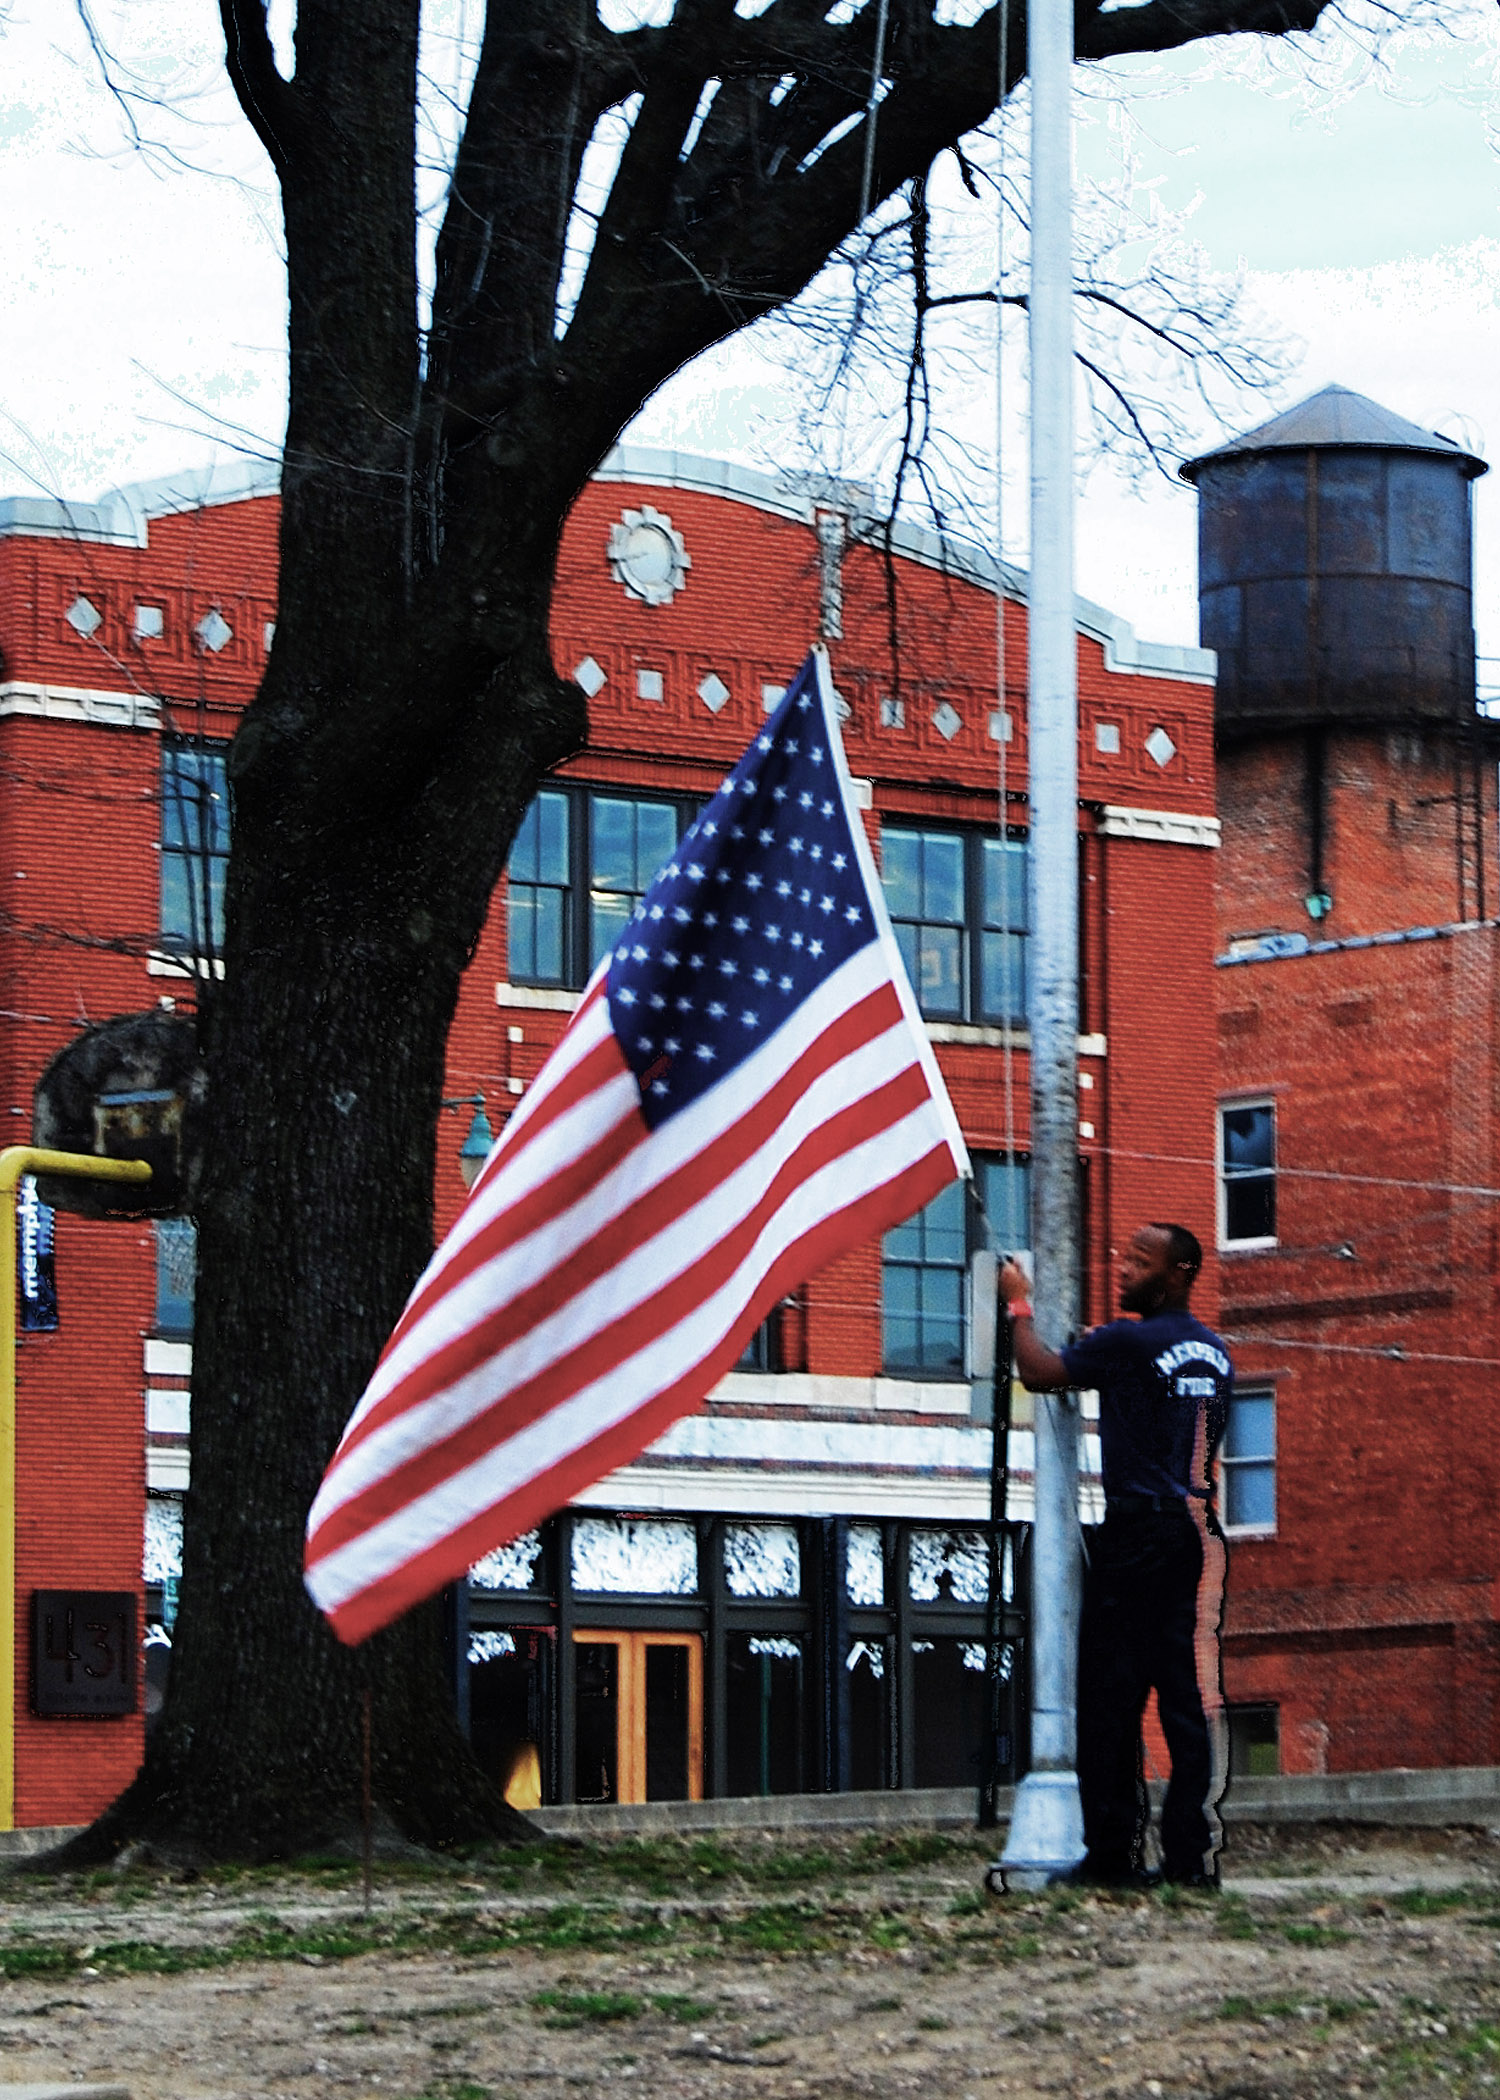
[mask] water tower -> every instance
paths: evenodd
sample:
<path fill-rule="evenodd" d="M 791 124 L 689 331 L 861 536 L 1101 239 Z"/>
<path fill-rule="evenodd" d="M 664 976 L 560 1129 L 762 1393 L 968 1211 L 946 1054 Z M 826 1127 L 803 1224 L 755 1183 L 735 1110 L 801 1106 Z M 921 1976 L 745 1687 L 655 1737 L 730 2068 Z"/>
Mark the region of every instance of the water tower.
<path fill-rule="evenodd" d="M 1280 417 L 1181 467 L 1200 494 L 1200 634 L 1219 657 L 1216 721 L 1226 856 L 1221 882 L 1230 940 L 1270 933 L 1352 934 L 1483 916 L 1495 907 L 1495 872 L 1484 864 L 1495 767 L 1485 762 L 1497 729 L 1477 713 L 1472 615 L 1472 483 L 1487 467 L 1476 455 L 1342 387 L 1330 386 Z"/>

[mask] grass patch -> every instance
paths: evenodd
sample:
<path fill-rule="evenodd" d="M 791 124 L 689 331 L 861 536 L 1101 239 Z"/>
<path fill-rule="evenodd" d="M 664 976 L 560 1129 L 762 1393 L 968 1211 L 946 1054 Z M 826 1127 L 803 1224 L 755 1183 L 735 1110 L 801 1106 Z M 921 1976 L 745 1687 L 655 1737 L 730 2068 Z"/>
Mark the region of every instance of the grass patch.
<path fill-rule="evenodd" d="M 724 1945 L 778 1955 L 826 1951 L 834 1945 L 836 1937 L 829 1915 L 822 1906 L 809 1903 L 782 1903 L 757 1906 L 743 1913 L 721 1919 L 716 1930 Z"/>
<path fill-rule="evenodd" d="M 1232 2020 L 1248 2020 L 1266 2023 L 1293 2019 L 1320 2023 L 1325 2026 L 1353 2018 L 1372 2009 L 1369 2005 L 1343 1999 L 1324 1997 L 1311 1998 L 1281 1995 L 1258 1997 L 1231 1995 L 1222 2001 L 1218 2016 Z"/>
<path fill-rule="evenodd" d="M 925 2015 L 918 2018 L 916 2025 L 918 2030 L 928 2032 L 946 2031 L 952 2025 L 947 2019 L 937 2015 Z"/>
<path fill-rule="evenodd" d="M 1330 1947 L 1346 1943 L 1352 1935 L 1346 1930 L 1314 1922 L 1283 1923 L 1279 1928 L 1284 1939 L 1291 1945 L 1305 1947 Z"/>
<path fill-rule="evenodd" d="M 1258 1926 L 1243 1897 L 1228 1895 L 1220 1898 L 1215 1911 L 1215 1926 L 1218 1936 L 1238 1940 L 1250 1940 L 1258 1937 Z"/>
<path fill-rule="evenodd" d="M 572 2028 L 591 2023 L 615 2023 L 639 2018 L 646 2009 L 645 2000 L 633 1993 L 621 1991 L 584 1991 L 550 1989 L 534 1993 L 529 2002 L 534 2009 L 546 2014 L 545 2025 L 556 2028 Z"/>
<path fill-rule="evenodd" d="M 1385 1900 L 1389 1908 L 1409 1917 L 1441 1916 L 1468 1907 L 1480 1898 L 1480 1892 L 1468 1886 L 1461 1885 L 1450 1889 L 1434 1889 L 1414 1888 L 1397 1892 Z"/>
<path fill-rule="evenodd" d="M 652 1995 L 651 2004 L 657 2013 L 670 2020 L 681 2023 L 701 2022 L 713 2016 L 716 2008 L 708 2002 L 695 1998 L 688 1994 L 665 1993 Z"/>

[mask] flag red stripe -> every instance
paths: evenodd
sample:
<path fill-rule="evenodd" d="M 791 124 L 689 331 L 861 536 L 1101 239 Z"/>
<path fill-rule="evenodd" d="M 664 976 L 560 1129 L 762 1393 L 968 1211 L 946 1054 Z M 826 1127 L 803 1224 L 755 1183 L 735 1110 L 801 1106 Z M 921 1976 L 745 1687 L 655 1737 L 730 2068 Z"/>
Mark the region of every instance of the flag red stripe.
<path fill-rule="evenodd" d="M 378 1402 L 351 1422 L 333 1464 L 430 1391 L 448 1387 L 553 1313 L 718 1187 L 765 1142 L 824 1071 L 897 1023 L 900 1007 L 889 985 L 881 985 L 827 1028 L 759 1101 L 710 1143 L 634 1201 L 608 1216 L 595 1234 L 524 1289 L 418 1361 Z M 613 1133 L 600 1148 L 494 1217 L 435 1279 L 428 1305 L 438 1303 L 436 1285 L 452 1288 L 499 1253 L 562 1214 L 602 1170 L 614 1142 Z M 635 1133 L 631 1144 L 647 1141 L 643 1122 L 617 1126 Z"/>
<path fill-rule="evenodd" d="M 851 1212 L 857 1212 L 872 1234 L 904 1219 L 938 1193 L 953 1177 L 952 1155 L 941 1143 L 891 1182 L 817 1224 L 779 1256 L 722 1342 L 667 1391 L 434 1544 L 388 1572 L 328 1615 L 336 1635 L 345 1643 L 356 1644 L 421 1599 L 459 1577 L 480 1557 L 540 1523 L 571 1497 L 636 1456 L 677 1419 L 701 1406 L 703 1395 L 733 1366 L 756 1327 L 779 1298 L 847 1247 Z"/>
<path fill-rule="evenodd" d="M 448 1436 L 428 1444 L 331 1513 L 313 1534 L 309 1550 L 320 1558 L 475 1461 L 482 1453 L 521 1431 L 575 1391 L 615 1369 L 655 1334 L 666 1332 L 732 1276 L 764 1226 L 789 1196 L 820 1168 L 888 1128 L 928 1099 L 923 1073 L 909 1065 L 878 1090 L 816 1127 L 783 1165 L 755 1206 L 728 1228 L 698 1260 L 625 1317 L 585 1337 L 571 1353 L 503 1395 Z M 509 1307 L 483 1326 L 481 1348 L 471 1353 L 463 1336 L 465 1367 L 474 1352 L 481 1363 L 498 1352 L 494 1333 L 516 1308 Z M 407 1400 L 423 1399 L 440 1382 L 431 1374 L 435 1359 L 419 1367 L 422 1389 Z"/>
<path fill-rule="evenodd" d="M 485 1176 L 487 1180 L 511 1167 L 527 1148 L 563 1115 L 582 1103 L 602 1086 L 628 1072 L 613 1035 L 607 1035 L 552 1085 L 539 1090 L 536 1111 L 512 1141 L 508 1132 L 502 1140 L 503 1156 L 492 1154 L 493 1170 Z M 409 1329 L 446 1290 L 474 1240 L 459 1248 L 440 1268 L 430 1271 L 409 1301 L 380 1358 L 384 1361 Z M 488 1226 L 474 1236 L 481 1241 Z M 552 1184 L 543 1181 L 542 1190 Z"/>

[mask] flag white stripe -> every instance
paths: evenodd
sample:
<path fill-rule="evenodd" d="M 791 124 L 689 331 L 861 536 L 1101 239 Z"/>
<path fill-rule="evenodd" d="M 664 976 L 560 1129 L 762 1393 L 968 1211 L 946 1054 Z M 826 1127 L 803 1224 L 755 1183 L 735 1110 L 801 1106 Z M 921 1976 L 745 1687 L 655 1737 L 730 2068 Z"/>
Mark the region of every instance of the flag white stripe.
<path fill-rule="evenodd" d="M 783 1251 L 834 1215 L 864 1201 L 947 1140 L 943 1120 L 928 1099 L 901 1120 L 828 1163 L 802 1183 L 775 1213 L 733 1275 L 713 1294 L 663 1334 L 469 1465 L 313 1565 L 307 1583 L 321 1610 L 331 1612 L 500 1501 L 646 1407 L 708 1355 L 733 1322 L 749 1294 Z"/>
<path fill-rule="evenodd" d="M 846 1010 L 887 982 L 875 943 L 843 964 L 799 1013 L 703 1099 L 704 1117 L 673 1117 L 565 1211 L 548 1213 L 526 1237 L 511 1243 L 431 1303 L 380 1363 L 351 1427 L 451 1339 L 557 1267 L 556 1245 L 580 1246 L 627 1205 L 647 1195 L 742 1123 L 745 1115 Z M 526 1179 L 513 1199 L 507 1169 L 496 1171 L 485 1228 L 543 1184 L 534 1173 L 532 1156 L 545 1157 L 552 1173 L 559 1173 L 589 1151 L 617 1121 L 615 1091 L 634 1113 L 638 1098 L 635 1079 L 627 1072 L 569 1110 L 514 1163 Z M 450 1240 L 428 1273 L 440 1276 L 458 1250 Z M 910 1041 L 896 1024 L 901 1066 L 912 1063 Z M 858 1088 L 860 1096 L 882 1080 L 875 1077 Z M 820 1102 L 827 1096 L 826 1074 L 818 1083 Z"/>
<path fill-rule="evenodd" d="M 408 1458 L 453 1433 L 505 1391 L 518 1388 L 572 1354 L 580 1337 L 605 1331 L 690 1268 L 753 1207 L 803 1142 L 845 1106 L 868 1095 L 912 1065 L 909 1036 L 900 1020 L 833 1066 L 799 1097 L 791 1112 L 739 1166 L 690 1207 L 673 1211 L 650 1239 L 631 1244 L 624 1259 L 592 1279 L 549 1316 L 450 1386 L 411 1405 L 372 1432 L 333 1468 L 312 1509 L 312 1529 L 378 1480 L 398 1471 Z M 415 1375 L 438 1350 L 557 1269 L 556 1244 L 578 1245 L 634 1201 L 644 1179 L 638 1154 L 569 1212 L 546 1218 L 526 1240 L 502 1250 L 440 1301 L 392 1355 L 406 1377 Z"/>
<path fill-rule="evenodd" d="M 521 1129 L 520 1112 L 508 1123 L 462 1213 L 429 1264 L 423 1282 L 448 1266 L 467 1244 L 488 1228 L 497 1211 L 524 1197 L 600 1139 L 605 1130 L 636 1107 L 639 1098 L 632 1076 L 625 1072 L 618 1104 L 609 1103 L 596 1086 L 523 1147 L 515 1142 Z M 581 1009 L 552 1053 L 538 1083 L 521 1101 L 529 1121 L 586 1058 L 612 1037 L 607 1001 L 601 996 L 591 1007 Z"/>

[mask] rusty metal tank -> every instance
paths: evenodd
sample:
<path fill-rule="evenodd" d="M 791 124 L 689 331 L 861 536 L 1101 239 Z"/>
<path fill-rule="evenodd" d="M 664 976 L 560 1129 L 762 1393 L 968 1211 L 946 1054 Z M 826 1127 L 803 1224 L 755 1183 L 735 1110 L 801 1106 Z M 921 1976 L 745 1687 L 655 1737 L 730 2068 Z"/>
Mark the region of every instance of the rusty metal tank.
<path fill-rule="evenodd" d="M 1476 702 L 1471 580 L 1471 482 L 1488 469 L 1481 458 L 1342 387 L 1331 386 L 1263 426 L 1182 466 L 1179 473 L 1199 489 L 1200 629 L 1202 644 L 1218 652 L 1217 725 L 1225 741 L 1290 727 L 1472 722 Z"/>

